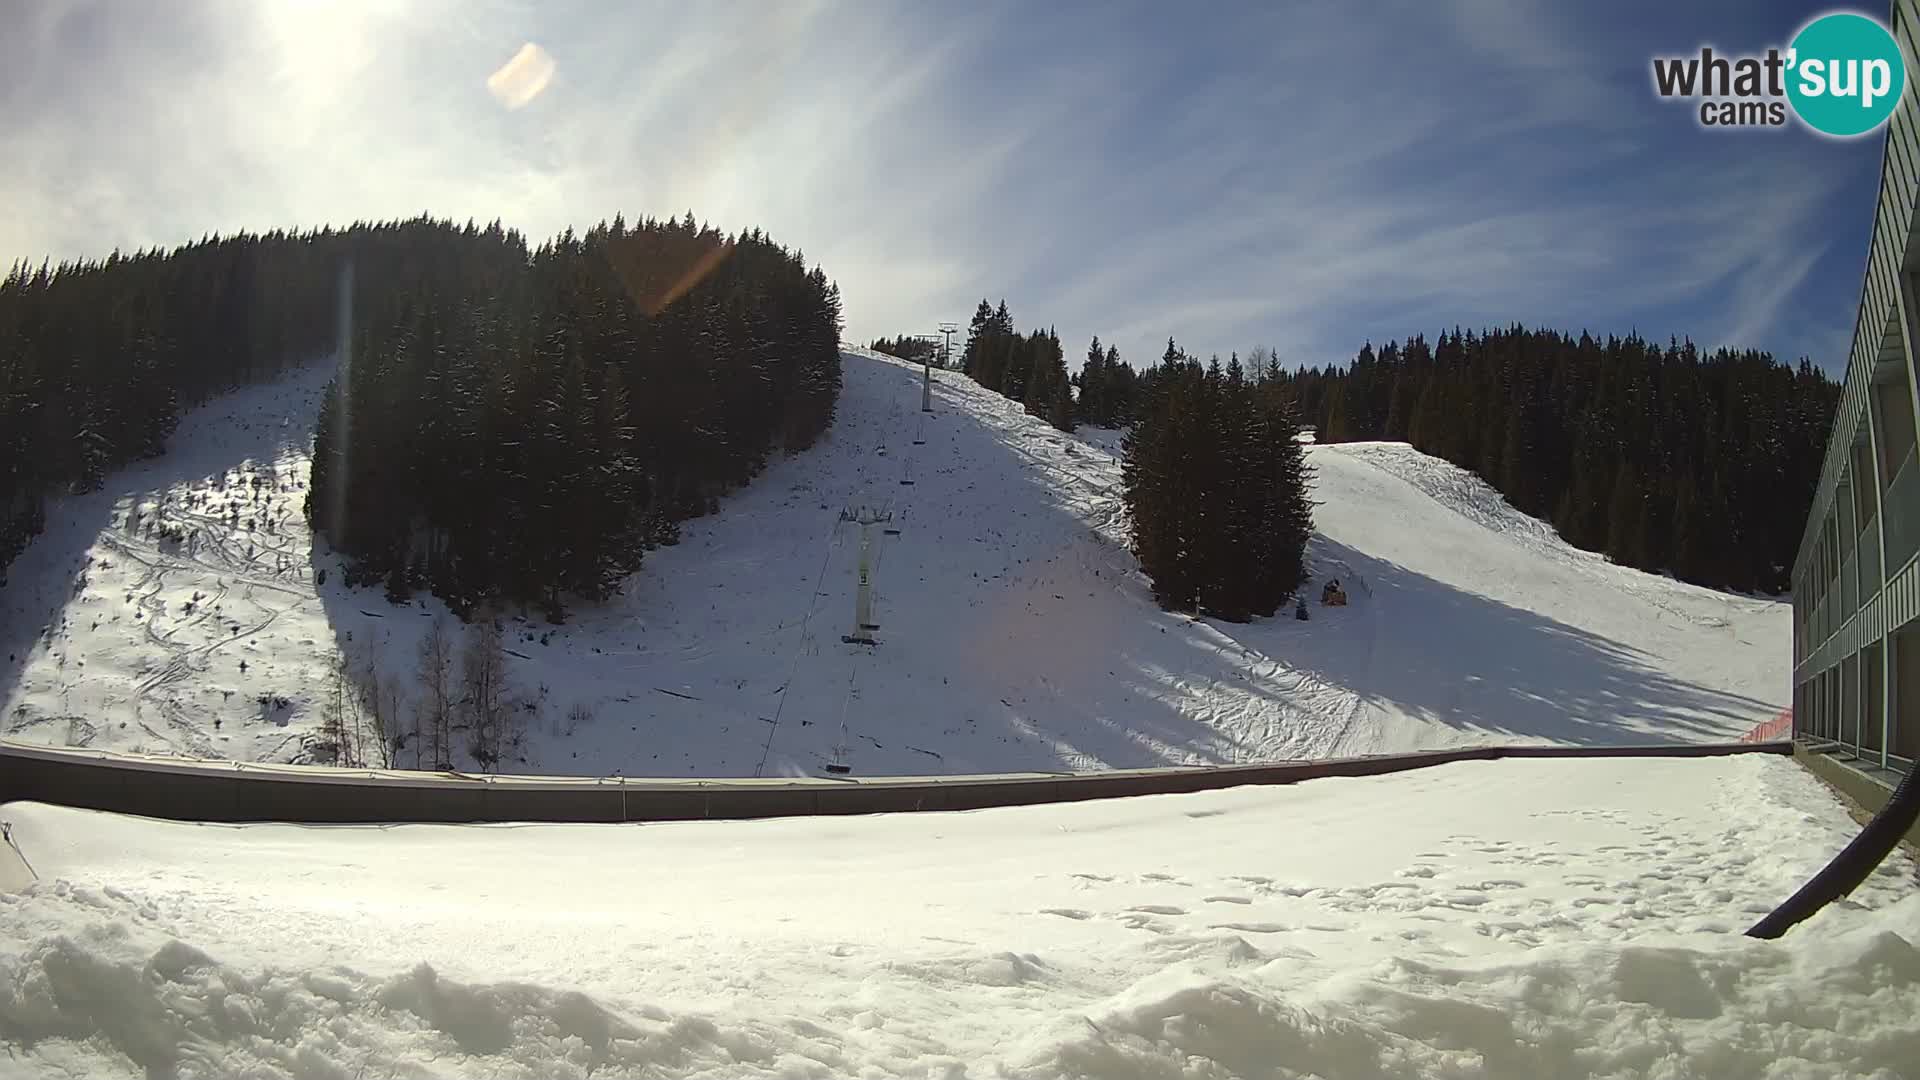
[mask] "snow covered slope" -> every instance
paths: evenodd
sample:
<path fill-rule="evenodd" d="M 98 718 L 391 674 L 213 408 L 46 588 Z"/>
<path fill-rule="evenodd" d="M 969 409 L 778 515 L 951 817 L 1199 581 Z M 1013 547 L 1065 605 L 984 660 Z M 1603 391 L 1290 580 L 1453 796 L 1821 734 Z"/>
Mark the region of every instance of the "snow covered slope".
<path fill-rule="evenodd" d="M 0 903 L 0 1075 L 103 1080 L 144 1077 L 594 1077 L 1249 1078 L 1898 1078 L 1920 1060 L 1920 904 L 1912 861 L 1899 854 L 1851 896 L 1775 943 L 1739 935 L 1852 835 L 1853 824 L 1818 781 L 1784 758 L 1735 759 L 1469 762 L 1394 776 L 967 813 L 620 826 L 310 828 L 173 824 L 17 803 L 0 808 L 41 881 Z"/>
<path fill-rule="evenodd" d="M 1314 640 L 1310 663 L 1365 698 L 1363 748 L 1400 749 L 1487 740 L 1600 743 L 1729 740 L 1777 713 L 1789 702 L 1790 604 L 1714 591 L 1610 563 L 1600 555 L 1572 548 L 1545 523 L 1517 512 L 1496 491 L 1468 471 L 1396 442 L 1317 446 L 1308 456 L 1318 472 L 1317 553 L 1330 566 L 1344 565 L 1361 587 L 1340 635 Z"/>
<path fill-rule="evenodd" d="M 680 545 L 651 553 L 622 599 L 557 627 L 522 621 L 509 627 L 514 679 L 532 710 L 518 771 L 686 775 L 813 771 L 842 760 L 860 774 L 1054 770 L 1300 758 L 1482 741 L 1638 742 L 1729 737 L 1774 714 L 1786 700 L 1787 607 L 1693 588 L 1575 552 L 1468 474 L 1397 445 L 1313 448 L 1320 482 L 1315 565 L 1347 583 L 1352 606 L 1236 627 L 1157 611 L 1126 545 L 1114 432 L 1063 435 L 955 373 L 938 373 L 932 414 L 920 413 L 920 369 L 860 350 L 847 350 L 837 422 L 815 448 L 775 465 L 708 518 L 686 524 Z M 331 558 L 315 555 L 298 509 L 306 478 L 305 431 L 324 372 L 245 392 L 185 419 L 167 458 L 115 475 L 105 493 L 57 505 L 55 526 L 18 561 L 0 602 L 9 661 L 0 726 L 9 736 L 66 745 L 298 761 L 330 649 L 376 648 L 391 676 L 412 671 L 415 641 L 441 607 L 430 599 L 395 609 L 376 591 L 312 584 Z M 870 530 L 878 646 L 850 645 L 862 530 L 841 512 L 864 509 L 891 517 Z M 136 498 L 196 535 L 191 551 L 128 534 L 122 520 Z M 252 474 L 272 473 L 264 511 L 274 531 L 253 529 Z M 239 490 L 239 523 L 218 509 Z"/>
<path fill-rule="evenodd" d="M 310 538 L 303 515 L 314 416 L 330 370 L 313 367 L 279 383 L 246 388 L 183 414 L 166 456 L 118 470 L 96 494 L 49 500 L 47 529 L 14 561 L 0 590 L 0 735 L 58 745 L 278 761 L 297 760 L 311 716 L 270 699 L 275 693 L 304 699 L 324 682 L 324 650 L 334 641 L 328 613 L 315 591 Z"/>

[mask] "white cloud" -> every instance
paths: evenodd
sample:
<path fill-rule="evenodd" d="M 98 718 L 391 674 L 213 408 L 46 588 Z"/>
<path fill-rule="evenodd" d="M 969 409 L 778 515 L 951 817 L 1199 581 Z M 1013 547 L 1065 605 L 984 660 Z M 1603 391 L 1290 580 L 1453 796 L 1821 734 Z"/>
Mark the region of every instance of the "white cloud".
<path fill-rule="evenodd" d="M 724 227 L 762 226 L 841 281 L 854 336 L 922 330 L 943 319 L 966 319 L 980 295 L 1010 298 L 1017 318 L 1052 323 L 1078 344 L 1094 331 L 1144 362 L 1174 333 L 1203 352 L 1270 344 L 1307 363 L 1341 359 L 1362 339 L 1485 320 L 1563 320 L 1609 331 L 1638 308 L 1700 305 L 1699 336 L 1766 339 L 1785 334 L 1836 179 L 1797 157 L 1790 136 L 1745 138 L 1715 171 L 1624 123 L 1612 88 L 1555 11 L 1499 0 L 1400 6 L 1363 20 L 1347 5 L 1317 4 L 1239 13 L 1168 8 L 1090 18 L 1029 6 L 969 9 L 963 18 L 888 4 L 524 5 L 502 1 L 123 5 L 82 1 L 26 8 L 1 52 L 0 135 L 14 166 L 0 174 L 0 258 L 86 255 L 231 231 L 416 215 L 502 220 L 539 236 L 613 215 L 694 213 Z"/>

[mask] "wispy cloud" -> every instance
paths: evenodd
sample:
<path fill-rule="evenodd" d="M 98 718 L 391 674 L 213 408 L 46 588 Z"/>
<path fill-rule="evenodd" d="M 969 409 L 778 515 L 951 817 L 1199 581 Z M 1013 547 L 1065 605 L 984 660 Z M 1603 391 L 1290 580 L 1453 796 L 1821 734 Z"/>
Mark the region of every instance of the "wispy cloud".
<path fill-rule="evenodd" d="M 1340 360 L 1364 339 L 1514 319 L 1794 349 L 1845 339 L 1866 229 L 1853 202 L 1871 198 L 1872 151 L 1781 132 L 1715 138 L 1645 91 L 1644 57 L 1697 40 L 1694 23 L 1659 32 L 1657 9 L 1605 25 L 1594 12 L 1500 0 L 1372 6 L 1314 3 L 1271 8 L 986 4 L 945 11 L 909 4 L 527 4 L 498 0 L 350 4 L 194 0 L 154 5 L 62 0 L 21 8 L 0 44 L 0 135 L 12 166 L 0 174 L 0 258 L 79 255 L 187 240 L 208 232 L 432 213 L 505 221 L 539 235 L 613 214 L 693 212 L 727 228 L 758 224 L 821 263 L 843 284 L 852 336 L 928 329 L 940 319 L 965 319 L 980 295 L 1009 298 L 1020 321 L 1051 323 L 1077 342 L 1096 332 L 1144 362 L 1173 334 L 1203 352 L 1270 343 L 1300 362 Z M 1711 17 L 1793 23 L 1728 2 Z"/>

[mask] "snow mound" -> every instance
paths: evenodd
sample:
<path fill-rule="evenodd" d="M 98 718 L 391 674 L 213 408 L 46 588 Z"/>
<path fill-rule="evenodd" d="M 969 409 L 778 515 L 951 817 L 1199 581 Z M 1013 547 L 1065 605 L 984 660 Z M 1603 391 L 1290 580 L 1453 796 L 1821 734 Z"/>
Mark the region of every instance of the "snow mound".
<path fill-rule="evenodd" d="M 1913 863 L 1901 853 L 1842 902 L 1773 943 L 1739 933 L 1849 837 L 1854 825 L 1820 783 L 1783 758 L 1462 762 L 1406 775 L 957 814 L 627 826 L 203 827 L 20 804 L 1 807 L 42 881 L 0 901 L 0 1022 L 15 1068 L 46 1077 L 719 1077 L 723 1076 L 1138 1077 L 1900 1077 L 1920 1055 L 1920 905 Z"/>
<path fill-rule="evenodd" d="M 1405 482 L 1429 498 L 1489 530 L 1546 549 L 1555 549 L 1566 558 L 1594 560 L 1603 556 L 1571 547 L 1545 522 L 1517 511 L 1499 492 L 1474 473 L 1441 458 L 1429 456 L 1402 442 L 1349 442 L 1330 445 L 1332 451 L 1366 463 Z"/>

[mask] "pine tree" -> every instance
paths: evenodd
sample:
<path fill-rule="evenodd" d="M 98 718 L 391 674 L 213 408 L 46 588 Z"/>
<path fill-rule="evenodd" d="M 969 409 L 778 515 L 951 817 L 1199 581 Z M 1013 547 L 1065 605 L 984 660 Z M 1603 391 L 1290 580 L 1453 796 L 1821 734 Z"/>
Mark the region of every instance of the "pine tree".
<path fill-rule="evenodd" d="M 1153 596 L 1162 608 L 1191 611 L 1197 602 L 1199 578 L 1189 531 L 1194 521 L 1192 474 L 1196 397 L 1201 388 L 1197 368 L 1189 368 L 1171 339 L 1152 392 L 1142 403 L 1140 415 L 1123 442 L 1122 484 L 1123 500 L 1132 523 L 1133 552 L 1151 581 Z"/>
<path fill-rule="evenodd" d="M 1247 622 L 1264 599 L 1258 581 L 1264 494 L 1257 482 L 1262 438 L 1242 365 L 1235 353 L 1223 370 L 1215 356 L 1207 375 L 1208 421 L 1212 444 L 1204 458 L 1205 556 L 1201 603 L 1215 616 L 1233 622 Z"/>
<path fill-rule="evenodd" d="M 1098 337 L 1094 335 L 1089 346 L 1079 377 L 1078 417 L 1087 423 L 1100 424 L 1106 414 L 1103 402 L 1107 393 L 1104 369 L 1107 357 Z"/>
<path fill-rule="evenodd" d="M 990 331 L 994 324 L 994 312 L 988 301 L 982 298 L 970 323 L 962 355 L 961 370 L 970 377 L 979 380 L 978 365 L 982 340 Z"/>
<path fill-rule="evenodd" d="M 1138 405 L 1137 377 L 1132 367 L 1123 363 L 1117 348 L 1109 344 L 1103 368 L 1106 384 L 1101 403 L 1101 410 L 1097 423 L 1103 428 L 1115 428 L 1130 421 L 1137 415 Z"/>
<path fill-rule="evenodd" d="M 1630 464 L 1622 462 L 1617 470 L 1608 511 L 1609 529 L 1607 539 L 1606 552 L 1615 562 L 1628 566 L 1639 565 L 1644 549 L 1643 539 L 1639 532 L 1642 523 L 1641 508 L 1644 498 L 1640 485 L 1640 478 Z"/>
<path fill-rule="evenodd" d="M 1273 614 L 1304 579 L 1305 548 L 1312 532 L 1308 477 L 1289 386 L 1271 359 L 1268 379 L 1251 380 L 1235 355 L 1224 367 L 1216 361 L 1204 370 L 1171 343 L 1162 364 L 1156 368 L 1135 426 L 1123 444 L 1123 497 L 1133 529 L 1135 554 L 1152 583 L 1156 601 L 1168 609 L 1197 610 L 1234 622 Z"/>

